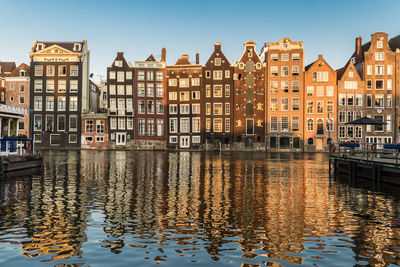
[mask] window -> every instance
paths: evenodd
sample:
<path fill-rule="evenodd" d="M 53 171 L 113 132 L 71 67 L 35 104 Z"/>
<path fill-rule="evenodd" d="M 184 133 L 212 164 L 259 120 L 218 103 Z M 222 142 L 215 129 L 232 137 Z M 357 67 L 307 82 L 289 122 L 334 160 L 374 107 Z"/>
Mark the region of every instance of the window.
<path fill-rule="evenodd" d="M 342 126 L 340 126 L 339 129 L 339 138 L 345 138 L 346 136 L 346 127 Z"/>
<path fill-rule="evenodd" d="M 190 118 L 181 118 L 180 121 L 180 132 L 183 133 L 189 133 L 190 131 Z"/>
<path fill-rule="evenodd" d="M 177 114 L 177 104 L 170 104 L 169 107 L 169 114 Z"/>
<path fill-rule="evenodd" d="M 65 115 L 58 115 L 57 118 L 57 126 L 58 124 L 57 129 L 59 131 L 65 131 L 66 129 L 66 119 Z"/>
<path fill-rule="evenodd" d="M 75 134 L 70 134 L 69 137 L 69 143 L 77 143 L 77 135 Z"/>
<path fill-rule="evenodd" d="M 162 119 L 157 119 L 156 124 L 157 122 L 157 136 L 163 136 L 164 134 L 164 120 Z M 132 124 L 132 129 L 133 127 L 133 123 Z M 132 120 L 133 121 L 133 117 Z"/>
<path fill-rule="evenodd" d="M 300 121 L 299 117 L 298 116 L 294 116 L 293 118 L 292 116 L 292 131 L 299 131 Z"/>
<path fill-rule="evenodd" d="M 213 115 L 222 115 L 223 111 L 223 107 L 222 103 L 214 103 L 213 106 Z"/>
<path fill-rule="evenodd" d="M 292 92 L 294 93 L 298 93 L 300 90 L 300 81 L 298 80 L 293 80 L 292 83 Z"/>
<path fill-rule="evenodd" d="M 281 54 L 281 61 L 289 61 L 289 54 Z"/>
<path fill-rule="evenodd" d="M 147 96 L 153 97 L 154 95 L 154 84 L 152 83 L 147 83 Z"/>
<path fill-rule="evenodd" d="M 148 81 L 153 81 L 154 79 L 154 72 L 152 71 L 148 71 L 146 72 L 147 78 Z"/>
<path fill-rule="evenodd" d="M 145 123 L 145 119 L 142 119 L 142 118 L 138 120 L 138 125 L 139 129 L 138 134 L 140 136 L 144 136 L 146 134 Z"/>
<path fill-rule="evenodd" d="M 47 96 L 46 99 L 46 111 L 54 111 L 54 96 Z"/>
<path fill-rule="evenodd" d="M 50 137 L 50 145 L 55 146 L 59 146 L 61 143 L 61 136 L 58 134 L 51 134 Z"/>
<path fill-rule="evenodd" d="M 230 103 L 225 103 L 225 115 L 230 115 Z"/>
<path fill-rule="evenodd" d="M 155 128 L 154 119 L 148 119 L 147 122 L 147 135 L 152 136 L 156 135 L 155 134 Z"/>
<path fill-rule="evenodd" d="M 392 130 L 392 116 L 393 115 L 390 114 L 386 115 L 386 130 L 387 132 L 391 132 Z"/>
<path fill-rule="evenodd" d="M 211 119 L 210 118 L 206 118 L 206 132 L 210 132 L 211 130 Z"/>
<path fill-rule="evenodd" d="M 281 98 L 281 110 L 284 111 L 288 111 L 289 107 L 289 102 L 288 98 Z"/>
<path fill-rule="evenodd" d="M 34 92 L 42 92 L 43 86 L 43 81 L 41 80 L 37 80 L 37 78 L 34 82 Z"/>
<path fill-rule="evenodd" d="M 42 115 L 40 114 L 35 114 L 34 117 L 34 131 L 42 131 Z"/>
<path fill-rule="evenodd" d="M 393 66 L 391 65 L 387 65 L 387 73 L 388 75 L 392 75 L 393 73 Z"/>
<path fill-rule="evenodd" d="M 117 107 L 116 106 L 116 99 L 114 98 L 110 98 L 110 110 L 111 112 L 115 112 Z"/>
<path fill-rule="evenodd" d="M 109 79 L 110 79 L 114 80 L 116 77 L 116 72 L 114 71 L 110 71 L 109 74 Z"/>
<path fill-rule="evenodd" d="M 348 73 L 348 77 L 353 78 L 354 76 L 354 75 L 353 71 L 349 71 Z"/>
<path fill-rule="evenodd" d="M 225 78 L 230 78 L 230 70 L 225 70 Z"/>
<path fill-rule="evenodd" d="M 222 118 L 214 118 L 213 121 L 213 131 L 216 132 L 222 132 Z"/>
<path fill-rule="evenodd" d="M 164 112 L 164 105 L 162 100 L 157 100 L 156 103 L 156 110 L 157 114 L 163 114 Z"/>
<path fill-rule="evenodd" d="M 190 105 L 188 104 L 181 104 L 180 107 L 180 114 L 190 114 Z"/>
<path fill-rule="evenodd" d="M 393 103 L 392 98 L 392 94 L 388 94 L 387 97 L 387 107 L 390 108 L 392 107 L 392 101 Z"/>
<path fill-rule="evenodd" d="M 177 100 L 177 92 L 169 92 L 169 100 Z"/>
<path fill-rule="evenodd" d="M 163 81 L 163 72 L 161 71 L 156 71 L 156 80 L 159 81 Z"/>
<path fill-rule="evenodd" d="M 205 76 L 206 74 L 206 78 L 211 78 L 211 72 L 210 71 L 206 71 Z"/>
<path fill-rule="evenodd" d="M 222 97 L 222 85 L 214 85 L 213 88 L 213 96 L 216 97 Z"/>
<path fill-rule="evenodd" d="M 222 80 L 223 76 L 222 75 L 222 71 L 220 70 L 214 70 L 213 73 L 213 80 Z"/>
<path fill-rule="evenodd" d="M 387 90 L 392 90 L 392 81 L 393 80 L 389 79 L 387 81 Z"/>
<path fill-rule="evenodd" d="M 287 66 L 282 66 L 281 69 L 281 76 L 288 76 L 289 74 L 289 67 Z"/>
<path fill-rule="evenodd" d="M 334 110 L 334 101 L 330 100 L 328 100 L 327 103 L 327 113 L 329 114 L 333 114 Z"/>
<path fill-rule="evenodd" d="M 150 114 L 154 114 L 154 101 L 152 100 L 148 100 L 147 103 L 147 113 Z"/>
<path fill-rule="evenodd" d="M 282 116 L 281 119 L 281 131 L 285 132 L 289 131 L 289 120 L 287 116 Z"/>
<path fill-rule="evenodd" d="M 65 93 L 66 91 L 66 80 L 58 80 L 58 92 L 61 93 Z"/>
<path fill-rule="evenodd" d="M 20 93 L 24 93 L 25 91 L 25 85 L 19 85 L 19 91 Z"/>
<path fill-rule="evenodd" d="M 143 70 L 139 71 L 138 72 L 137 80 L 144 81 L 145 77 L 145 74 Z"/>
<path fill-rule="evenodd" d="M 292 66 L 292 76 L 299 76 L 300 70 L 300 66 Z"/>
<path fill-rule="evenodd" d="M 71 93 L 75 93 L 78 92 L 78 80 L 70 80 L 70 91 Z"/>
<path fill-rule="evenodd" d="M 307 119 L 307 131 L 314 131 L 314 120 L 312 118 L 308 118 L 310 119 Z"/>
<path fill-rule="evenodd" d="M 77 96 L 70 96 L 69 110 L 72 111 L 77 111 L 78 109 L 78 100 Z"/>
<path fill-rule="evenodd" d="M 156 97 L 162 97 L 164 96 L 163 85 L 162 83 L 157 83 L 156 86 Z"/>
<path fill-rule="evenodd" d="M 43 76 L 43 65 L 36 65 L 35 68 L 35 76 Z"/>
<path fill-rule="evenodd" d="M 323 71 L 321 72 L 313 72 L 313 82 L 328 82 L 329 78 L 329 75 L 327 71 Z"/>
<path fill-rule="evenodd" d="M 344 88 L 345 89 L 357 89 L 358 87 L 358 82 L 356 81 L 345 81 Z"/>
<path fill-rule="evenodd" d="M 110 128 L 113 129 L 117 129 L 117 118 L 115 117 L 111 117 L 110 120 Z"/>
<path fill-rule="evenodd" d="M 326 89 L 326 96 L 329 97 L 333 97 L 334 95 L 334 86 L 327 86 Z"/>
<path fill-rule="evenodd" d="M 46 68 L 46 76 L 54 76 L 55 74 L 55 65 L 47 65 Z"/>
<path fill-rule="evenodd" d="M 178 138 L 175 136 L 170 136 L 169 142 L 172 143 L 177 143 L 178 142 Z"/>
<path fill-rule="evenodd" d="M 273 93 L 278 93 L 278 81 L 271 81 L 270 84 L 270 92 Z"/>
<path fill-rule="evenodd" d="M 324 95 L 324 87 L 322 86 L 317 86 L 317 96 L 319 97 L 323 97 Z"/>
<path fill-rule="evenodd" d="M 307 96 L 310 97 L 314 96 L 314 87 L 312 86 L 307 86 Z"/>
<path fill-rule="evenodd" d="M 120 129 L 124 130 L 125 128 L 125 118 L 123 117 L 118 117 L 118 129 Z"/>
<path fill-rule="evenodd" d="M 293 61 L 297 61 L 300 60 L 300 54 L 298 53 L 293 53 L 292 55 L 292 59 Z"/>
<path fill-rule="evenodd" d="M 375 52 L 375 61 L 384 61 L 384 53 L 382 52 Z"/>
<path fill-rule="evenodd" d="M 177 79 L 169 79 L 168 81 L 168 85 L 172 87 L 177 86 Z"/>
<path fill-rule="evenodd" d="M 229 118 L 225 118 L 225 132 L 230 132 L 230 119 Z"/>
<path fill-rule="evenodd" d="M 193 78 L 191 79 L 192 85 L 193 86 L 200 86 L 200 78 Z"/>
<path fill-rule="evenodd" d="M 307 101 L 307 114 L 313 114 L 314 112 L 314 101 L 310 100 L 312 101 Z"/>
<path fill-rule="evenodd" d="M 281 88 L 282 92 L 287 93 L 289 92 L 289 81 L 281 81 Z"/>
<path fill-rule="evenodd" d="M 58 75 L 61 76 L 66 76 L 67 74 L 67 66 L 65 65 L 59 65 L 58 68 Z"/>
<path fill-rule="evenodd" d="M 20 96 L 19 99 L 19 104 L 25 104 L 25 100 L 24 96 Z"/>
<path fill-rule="evenodd" d="M 78 76 L 78 72 L 79 66 L 77 65 L 71 65 L 70 68 L 70 76 Z"/>
<path fill-rule="evenodd" d="M 271 76 L 273 77 L 277 77 L 278 75 L 278 66 L 271 66 L 270 68 Z"/>
<path fill-rule="evenodd" d="M 192 104 L 192 113 L 195 114 L 200 114 L 200 104 Z"/>
<path fill-rule="evenodd" d="M 34 110 L 37 111 L 41 111 L 42 109 L 42 97 L 40 96 L 35 96 L 34 99 Z"/>
<path fill-rule="evenodd" d="M 179 87 L 184 88 L 190 87 L 189 86 L 189 79 L 187 78 L 183 78 L 179 79 Z"/>
<path fill-rule="evenodd" d="M 355 105 L 357 106 L 361 106 L 363 105 L 362 100 L 362 94 L 356 94 L 355 99 Z"/>
<path fill-rule="evenodd" d="M 274 61 L 278 61 L 278 54 L 271 54 L 271 60 Z"/>
<path fill-rule="evenodd" d="M 324 101 L 317 101 L 317 114 L 323 114 L 324 112 Z"/>
<path fill-rule="evenodd" d="M 382 94 L 376 94 L 375 97 L 375 102 L 374 104 L 376 108 L 383 108 L 384 106 L 384 95 Z"/>
<path fill-rule="evenodd" d="M 192 100 L 199 100 L 200 98 L 200 91 L 192 91 Z"/>
<path fill-rule="evenodd" d="M 211 103 L 206 103 L 206 115 L 211 115 Z"/>
<path fill-rule="evenodd" d="M 190 100 L 190 96 L 188 91 L 183 91 L 185 92 L 180 92 L 180 101 L 188 101 Z"/>
<path fill-rule="evenodd" d="M 138 85 L 137 93 L 139 97 L 140 95 L 141 97 L 145 96 L 145 84 L 141 82 L 141 83 L 136 84 Z"/>
<path fill-rule="evenodd" d="M 46 114 L 46 131 L 51 132 L 54 130 L 54 115 L 52 115 L 48 114 L 47 116 Z"/>
<path fill-rule="evenodd" d="M 101 134 L 105 132 L 105 122 L 102 120 L 96 120 L 96 133 Z"/>
<path fill-rule="evenodd" d="M 349 106 L 353 106 L 354 104 L 354 95 L 348 95 L 347 98 L 347 105 Z"/>
<path fill-rule="evenodd" d="M 50 92 L 50 93 L 54 92 L 54 80 L 46 80 L 46 92 Z"/>
<path fill-rule="evenodd" d="M 382 132 L 383 130 L 383 125 L 375 125 L 375 131 L 378 132 Z M 375 115 L 375 120 L 377 120 L 383 122 L 384 122 L 384 116 L 382 115 Z"/>
<path fill-rule="evenodd" d="M 10 96 L 10 102 L 14 102 L 14 97 L 12 96 Z"/>
<path fill-rule="evenodd" d="M 383 48 L 383 41 L 382 40 L 378 40 L 377 43 L 377 48 Z"/>
<path fill-rule="evenodd" d="M 206 85 L 206 97 L 211 97 L 211 85 Z"/>
<path fill-rule="evenodd" d="M 375 68 L 375 74 L 378 75 L 384 75 L 384 66 L 382 65 L 376 65 Z"/>
<path fill-rule="evenodd" d="M 271 98 L 270 101 L 270 110 L 273 111 L 278 111 L 278 99 L 276 98 Z"/>
<path fill-rule="evenodd" d="M 355 129 L 355 137 L 358 138 L 362 138 L 362 127 L 360 126 L 356 126 Z"/>
<path fill-rule="evenodd" d="M 128 80 L 132 80 L 132 75 L 133 77 L 132 71 L 127 71 L 126 74 L 126 79 Z"/>
<path fill-rule="evenodd" d="M 274 116 L 273 115 L 270 119 L 270 131 L 272 132 L 274 132 L 278 131 L 278 117 Z"/>
<path fill-rule="evenodd" d="M 299 111 L 300 109 L 300 103 L 299 98 L 292 98 L 292 110 L 295 111 Z"/>
<path fill-rule="evenodd" d="M 372 108 L 372 95 L 368 94 L 367 97 L 367 106 L 368 108 Z"/>
<path fill-rule="evenodd" d="M 347 137 L 349 138 L 353 138 L 354 134 L 354 127 L 352 126 L 347 126 Z"/>
<path fill-rule="evenodd" d="M 132 85 L 126 85 L 126 95 L 132 95 Z"/>
<path fill-rule="evenodd" d="M 42 135 L 40 134 L 34 134 L 34 142 L 37 143 L 41 143 L 42 141 Z"/>
<path fill-rule="evenodd" d="M 109 85 L 109 94 L 111 95 L 115 95 L 116 93 L 116 86 L 114 85 Z"/>
<path fill-rule="evenodd" d="M 382 80 L 375 80 L 375 89 L 378 90 L 384 90 L 384 81 Z"/>
<path fill-rule="evenodd" d="M 193 117 L 192 120 L 192 132 L 199 133 L 201 129 L 200 118 L 201 117 Z"/>
<path fill-rule="evenodd" d="M 60 111 L 65 111 L 66 109 L 66 97 L 64 96 L 58 96 L 58 106 L 57 110 Z"/>
<path fill-rule="evenodd" d="M 367 90 L 372 90 L 372 80 L 367 80 Z"/>
<path fill-rule="evenodd" d="M 367 75 L 372 75 L 372 65 L 367 65 Z"/>

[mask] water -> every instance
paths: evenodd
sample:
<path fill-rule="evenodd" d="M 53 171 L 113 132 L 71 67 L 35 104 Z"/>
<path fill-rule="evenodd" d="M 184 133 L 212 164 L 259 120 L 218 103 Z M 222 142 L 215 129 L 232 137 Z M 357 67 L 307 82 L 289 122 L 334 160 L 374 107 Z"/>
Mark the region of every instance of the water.
<path fill-rule="evenodd" d="M 351 186 L 345 182 L 328 178 L 327 156 L 323 154 L 280 154 L 248 153 L 223 154 L 108 151 L 104 152 L 82 151 L 52 151 L 44 153 L 44 168 L 35 175 L 16 174 L 12 177 L 3 177 L 0 183 L 0 266 L 166 266 L 277 266 L 281 265 L 336 266 L 367 265 L 384 266 L 400 264 L 400 200 L 397 189 L 377 191 L 367 187 Z"/>

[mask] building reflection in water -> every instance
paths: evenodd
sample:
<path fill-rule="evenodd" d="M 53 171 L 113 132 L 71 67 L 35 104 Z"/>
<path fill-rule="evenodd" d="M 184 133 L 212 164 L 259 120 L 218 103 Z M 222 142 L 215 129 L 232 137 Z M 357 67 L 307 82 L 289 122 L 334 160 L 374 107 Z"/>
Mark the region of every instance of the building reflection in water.
<path fill-rule="evenodd" d="M 144 152 L 114 151 L 102 152 L 80 151 L 54 152 L 45 153 L 43 174 L 31 177 L 6 178 L 1 181 L 0 194 L 0 244 L 9 243 L 20 244 L 24 256 L 49 261 L 92 264 L 84 257 L 91 254 L 85 250 L 86 242 L 91 250 L 102 250 L 111 258 L 120 255 L 140 255 L 146 261 L 156 263 L 163 261 L 172 263 L 178 260 L 188 262 L 236 262 L 246 266 L 256 266 L 260 264 L 325 264 L 347 256 L 348 264 L 362 264 L 379 265 L 400 264 L 399 198 L 367 189 L 352 187 L 345 183 L 327 178 L 326 154 L 269 154 L 245 153 L 231 154 L 180 152 Z M 103 235 L 97 242 L 89 242 L 91 230 L 95 225 L 100 224 Z M 103 216 L 95 223 L 91 218 L 96 212 Z"/>

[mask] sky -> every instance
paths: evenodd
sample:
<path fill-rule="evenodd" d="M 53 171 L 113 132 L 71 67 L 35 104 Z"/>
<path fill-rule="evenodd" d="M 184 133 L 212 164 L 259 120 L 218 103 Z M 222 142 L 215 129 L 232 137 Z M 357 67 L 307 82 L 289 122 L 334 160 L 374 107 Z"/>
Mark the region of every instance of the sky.
<path fill-rule="evenodd" d="M 342 67 L 354 51 L 355 37 L 362 35 L 363 43 L 370 41 L 370 35 L 375 32 L 387 32 L 390 38 L 400 34 L 400 0 L 338 0 L 334 1 L 324 0 L 255 0 L 203 0 L 150 0 L 132 1 L 112 0 L 108 1 L 96 0 L 70 0 L 66 1 L 50 0 L 22 0 L 16 1 L 0 0 L 0 61 L 14 61 L 18 64 L 23 62 L 29 64 L 29 52 L 35 40 L 46 41 L 74 41 L 87 40 L 90 53 L 90 67 L 95 80 L 106 73 L 107 66 L 111 65 L 118 51 L 123 51 L 127 60 L 132 62 L 144 60 L 151 54 L 160 57 L 162 46 L 167 48 L 167 64 L 174 64 L 182 54 L 187 54 L 194 63 L 196 51 L 200 52 L 200 63 L 204 64 L 213 51 L 213 43 L 217 41 L 221 42 L 223 52 L 231 62 L 240 58 L 244 49 L 243 42 L 250 40 L 256 41 L 259 52 L 265 42 L 275 42 L 286 36 L 295 41 L 304 41 L 305 64 L 313 62 L 321 54 L 334 69 Z"/>

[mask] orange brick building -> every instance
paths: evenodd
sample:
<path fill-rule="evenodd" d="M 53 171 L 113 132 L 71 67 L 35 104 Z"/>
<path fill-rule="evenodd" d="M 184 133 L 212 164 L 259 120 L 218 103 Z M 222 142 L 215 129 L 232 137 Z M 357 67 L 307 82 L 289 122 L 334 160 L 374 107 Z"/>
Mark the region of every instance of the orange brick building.
<path fill-rule="evenodd" d="M 244 43 L 245 49 L 239 61 L 234 64 L 234 83 L 235 87 L 234 100 L 234 118 L 235 122 L 234 129 L 234 149 L 246 149 L 265 150 L 265 121 L 266 115 L 265 96 L 265 66 L 256 51 L 256 43 L 252 41 L 248 41 Z"/>
<path fill-rule="evenodd" d="M 337 122 L 336 118 L 337 104 L 337 80 L 336 71 L 331 68 L 327 62 L 323 59 L 322 55 L 319 55 L 317 60 L 305 67 L 304 82 L 305 80 L 304 109 L 304 139 L 305 143 L 304 148 L 305 151 L 329 151 L 328 141 L 329 135 L 332 142 L 336 142 L 336 126 Z M 331 121 L 328 123 L 328 114 Z"/>
<path fill-rule="evenodd" d="M 303 42 L 293 42 L 290 38 L 284 37 L 278 42 L 270 42 L 264 48 L 262 57 L 267 64 L 266 75 L 266 93 L 267 95 L 266 106 L 268 106 L 267 113 L 266 135 L 267 137 L 267 149 L 284 151 L 286 150 L 301 151 L 303 148 L 303 101 L 304 87 L 303 83 L 304 79 L 304 59 Z"/>

